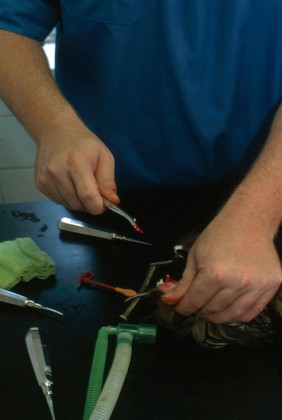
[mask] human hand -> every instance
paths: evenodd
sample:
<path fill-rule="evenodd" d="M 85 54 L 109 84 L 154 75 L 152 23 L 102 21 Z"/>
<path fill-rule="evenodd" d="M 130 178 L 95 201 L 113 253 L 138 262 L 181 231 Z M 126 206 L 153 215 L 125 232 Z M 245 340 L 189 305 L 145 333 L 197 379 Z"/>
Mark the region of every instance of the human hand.
<path fill-rule="evenodd" d="M 81 124 L 73 124 L 72 126 L 66 127 L 60 131 L 44 137 L 38 144 L 38 150 L 36 166 L 36 182 L 37 188 L 49 198 L 73 210 L 86 211 L 95 214 L 99 214 L 104 211 L 104 207 L 101 196 L 103 195 L 115 204 L 120 204 L 114 177 L 114 158 L 109 150 L 98 137 Z"/>
<path fill-rule="evenodd" d="M 175 309 L 178 313 L 187 316 L 198 312 L 202 318 L 215 323 L 240 322 L 248 322 L 257 316 L 272 298 L 281 284 L 281 265 L 271 235 L 267 236 L 253 220 L 245 220 L 238 223 L 240 219 L 227 216 L 223 210 L 209 225 L 195 242 L 190 251 L 182 279 L 167 293 L 161 299 L 164 303 L 175 304 Z"/>

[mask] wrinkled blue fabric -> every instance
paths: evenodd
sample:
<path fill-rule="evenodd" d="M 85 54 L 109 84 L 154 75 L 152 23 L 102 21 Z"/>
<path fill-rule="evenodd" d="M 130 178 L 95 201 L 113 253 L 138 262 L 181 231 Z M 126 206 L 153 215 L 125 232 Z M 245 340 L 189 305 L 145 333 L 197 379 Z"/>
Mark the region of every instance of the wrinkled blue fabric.
<path fill-rule="evenodd" d="M 265 142 L 274 113 L 281 99 L 282 89 L 282 2 L 277 0 L 61 0 L 0 0 L 0 27 L 43 41 L 53 27 L 57 25 L 56 78 L 62 91 L 84 121 L 108 146 L 116 158 L 116 176 L 119 190 L 134 190 L 214 183 L 224 177 L 244 175 Z"/>

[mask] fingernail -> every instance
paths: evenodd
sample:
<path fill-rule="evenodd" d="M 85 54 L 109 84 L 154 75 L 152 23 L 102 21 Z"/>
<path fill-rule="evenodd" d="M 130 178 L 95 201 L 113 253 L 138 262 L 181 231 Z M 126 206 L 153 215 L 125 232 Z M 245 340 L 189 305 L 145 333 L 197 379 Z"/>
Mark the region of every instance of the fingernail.
<path fill-rule="evenodd" d="M 170 282 L 164 282 L 166 283 L 161 283 L 157 286 L 159 290 L 160 290 L 165 294 L 169 294 L 167 293 L 173 292 L 171 291 L 175 288 L 175 284 Z"/>
<path fill-rule="evenodd" d="M 109 197 L 110 201 L 117 202 L 121 201 L 120 200 L 117 194 L 113 192 L 109 194 Z"/>
<path fill-rule="evenodd" d="M 162 299 L 169 299 L 173 297 L 174 297 L 175 293 L 174 294 L 174 290 L 171 290 L 166 292 L 162 295 Z"/>

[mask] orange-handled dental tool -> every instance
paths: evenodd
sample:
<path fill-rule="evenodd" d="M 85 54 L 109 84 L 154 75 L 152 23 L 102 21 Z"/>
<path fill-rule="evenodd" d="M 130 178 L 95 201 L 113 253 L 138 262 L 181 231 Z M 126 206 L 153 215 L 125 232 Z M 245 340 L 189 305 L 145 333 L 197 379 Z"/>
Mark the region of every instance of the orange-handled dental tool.
<path fill-rule="evenodd" d="M 131 289 L 126 289 L 116 286 L 109 285 L 105 283 L 94 280 L 94 273 L 92 272 L 85 272 L 80 276 L 79 281 L 87 284 L 91 284 L 103 288 L 112 290 L 118 293 L 120 293 L 127 297 L 132 297 L 138 294 L 136 291 Z"/>

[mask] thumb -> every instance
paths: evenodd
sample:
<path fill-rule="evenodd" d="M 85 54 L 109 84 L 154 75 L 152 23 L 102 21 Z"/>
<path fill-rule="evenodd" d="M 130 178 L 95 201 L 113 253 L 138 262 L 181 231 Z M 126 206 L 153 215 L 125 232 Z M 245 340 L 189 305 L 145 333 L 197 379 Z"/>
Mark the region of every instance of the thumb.
<path fill-rule="evenodd" d="M 100 194 L 114 204 L 117 205 L 120 203 L 120 199 L 117 193 L 117 188 L 115 182 L 105 180 L 100 184 L 98 181 L 98 186 Z"/>
<path fill-rule="evenodd" d="M 176 283 L 170 288 L 162 291 L 165 293 L 161 296 L 161 301 L 166 304 L 175 304 L 179 302 L 184 296 L 188 291 L 196 273 L 195 266 L 191 257 L 191 253 L 190 252 L 188 259 L 186 267 L 183 273 L 182 279 Z"/>
<path fill-rule="evenodd" d="M 117 186 L 115 180 L 115 176 L 114 159 L 110 159 L 104 158 L 105 159 L 100 159 L 100 161 L 95 174 L 96 180 L 100 194 L 116 205 L 117 205 L 121 202 L 117 193 Z"/>

